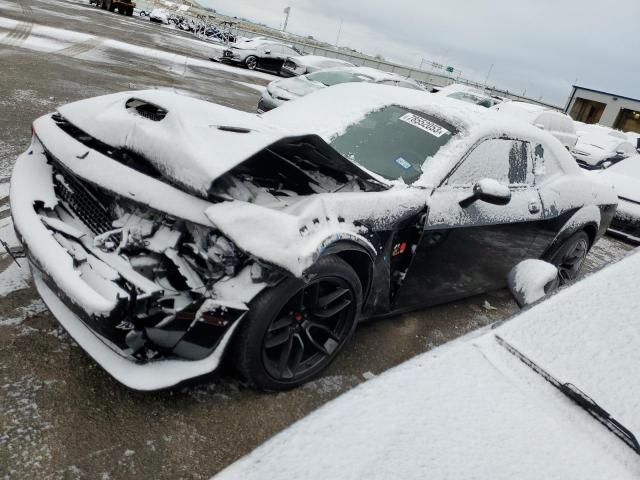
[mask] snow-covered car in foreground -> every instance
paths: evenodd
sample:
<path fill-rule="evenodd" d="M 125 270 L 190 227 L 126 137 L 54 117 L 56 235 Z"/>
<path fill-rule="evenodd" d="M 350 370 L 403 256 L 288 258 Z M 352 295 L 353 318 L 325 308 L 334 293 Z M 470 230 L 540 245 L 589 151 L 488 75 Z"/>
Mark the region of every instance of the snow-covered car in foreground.
<path fill-rule="evenodd" d="M 613 184 L 618 196 L 618 206 L 614 218 L 608 231 L 617 236 L 636 242 L 640 242 L 640 155 L 635 155 L 621 161 L 610 167 L 596 173 L 608 181 Z"/>
<path fill-rule="evenodd" d="M 579 134 L 578 140 L 572 151 L 573 156 L 581 167 L 588 170 L 593 170 L 605 168 L 633 155 L 636 153 L 636 149 L 626 138 L 622 138 L 616 135 L 593 133 Z"/>
<path fill-rule="evenodd" d="M 636 366 L 640 361 L 640 332 L 638 328 L 640 256 L 638 252 L 520 313 L 502 325 L 475 332 L 415 358 L 363 384 L 327 404 L 279 434 L 216 476 L 215 480 L 234 479 L 360 479 L 463 479 L 526 480 L 604 479 L 631 480 L 640 477 L 640 408 Z"/>
<path fill-rule="evenodd" d="M 392 73 L 382 71 L 368 67 L 348 67 L 323 70 L 306 75 L 274 81 L 270 83 L 262 94 L 257 109 L 258 113 L 263 113 L 279 106 L 286 102 L 309 94 L 320 89 L 344 83 L 374 83 L 384 85 L 389 85 L 418 90 L 425 90 L 415 80 Z"/>
<path fill-rule="evenodd" d="M 277 41 L 258 38 L 237 42 L 224 50 L 221 57 L 211 59 L 222 62 L 241 65 L 251 70 L 265 70 L 279 74 L 286 58 L 290 56 L 294 56 L 300 54 L 293 47 Z"/>
<path fill-rule="evenodd" d="M 536 126 L 537 127 L 546 131 L 556 138 L 569 150 L 573 149 L 578 139 L 574 122 L 568 115 L 545 107 L 524 102 L 507 101 L 491 107 L 495 110 L 521 119 Z"/>
<path fill-rule="evenodd" d="M 10 199 L 15 229 L 34 268 L 35 284 L 48 307 L 79 344 L 116 379 L 133 388 L 145 390 L 167 387 L 215 369 L 226 349 L 240 371 L 254 385 L 268 389 L 289 388 L 309 380 L 332 361 L 349 338 L 359 320 L 429 306 L 504 286 L 509 269 L 525 258 L 542 257 L 559 266 L 563 278 L 574 278 L 591 246 L 606 231 L 617 204 L 613 190 L 586 176 L 556 140 L 532 126 L 508 119 L 498 113 L 419 91 L 371 84 L 346 84 L 324 89 L 260 116 L 164 91 L 123 92 L 72 103 L 34 121 L 32 146 L 17 159 L 12 177 Z"/>
<path fill-rule="evenodd" d="M 315 55 L 301 55 L 297 56 L 289 57 L 285 60 L 280 72 L 281 76 L 287 77 L 298 76 L 330 68 L 345 67 L 352 67 L 356 66 L 347 61 L 338 59 Z"/>

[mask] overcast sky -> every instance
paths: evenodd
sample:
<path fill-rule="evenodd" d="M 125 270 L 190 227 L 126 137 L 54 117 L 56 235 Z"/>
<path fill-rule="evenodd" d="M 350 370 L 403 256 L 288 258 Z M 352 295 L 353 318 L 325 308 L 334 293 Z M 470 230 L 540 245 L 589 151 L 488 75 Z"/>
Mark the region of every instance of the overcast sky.
<path fill-rule="evenodd" d="M 521 94 L 526 89 L 527 95 L 563 106 L 574 82 L 584 86 L 610 91 L 640 99 L 640 0 L 347 0 L 200 0 L 201 4 L 207 5 L 224 14 L 242 17 L 278 28 L 282 26 L 285 6 L 292 6 L 288 31 L 313 37 L 331 43 L 336 43 L 341 17 L 344 23 L 339 43 L 373 55 L 380 54 L 390 60 L 417 67 L 423 58 L 451 65 L 462 71 L 464 77 L 484 82 L 490 67 L 494 64 L 488 83 Z"/>

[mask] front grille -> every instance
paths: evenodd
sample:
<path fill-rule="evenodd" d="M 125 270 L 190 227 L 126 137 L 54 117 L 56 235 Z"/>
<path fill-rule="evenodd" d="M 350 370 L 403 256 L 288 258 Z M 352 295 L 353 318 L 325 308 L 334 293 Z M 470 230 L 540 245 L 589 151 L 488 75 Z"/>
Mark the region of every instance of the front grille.
<path fill-rule="evenodd" d="M 53 176 L 54 190 L 58 198 L 63 201 L 66 205 L 94 234 L 98 235 L 113 230 L 111 217 L 108 211 L 89 187 L 76 177 L 63 170 L 60 166 L 53 163 Z"/>

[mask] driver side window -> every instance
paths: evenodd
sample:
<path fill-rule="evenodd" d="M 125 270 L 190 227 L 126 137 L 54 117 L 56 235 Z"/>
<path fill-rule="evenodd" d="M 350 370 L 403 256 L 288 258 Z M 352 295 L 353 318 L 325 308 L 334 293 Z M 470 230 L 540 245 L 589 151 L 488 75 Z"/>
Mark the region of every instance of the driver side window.
<path fill-rule="evenodd" d="M 481 179 L 486 178 L 494 179 L 504 185 L 518 185 L 533 184 L 533 167 L 528 142 L 506 139 L 488 139 L 479 144 L 468 154 L 466 158 L 451 175 L 446 184 L 461 186 L 472 186 Z"/>

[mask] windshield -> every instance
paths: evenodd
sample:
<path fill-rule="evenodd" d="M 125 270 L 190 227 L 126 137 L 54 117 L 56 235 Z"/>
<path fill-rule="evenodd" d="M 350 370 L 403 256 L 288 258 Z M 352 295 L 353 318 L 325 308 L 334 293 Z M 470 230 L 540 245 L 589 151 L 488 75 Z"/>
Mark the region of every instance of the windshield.
<path fill-rule="evenodd" d="M 309 80 L 321 83 L 327 86 L 331 86 L 343 83 L 364 82 L 372 82 L 371 78 L 361 74 L 358 74 L 346 71 L 319 71 L 306 76 Z"/>
<path fill-rule="evenodd" d="M 352 125 L 342 134 L 333 139 L 330 143 L 339 152 L 347 158 L 359 164 L 368 170 L 391 180 L 402 178 L 407 184 L 416 181 L 422 173 L 423 164 L 437 153 L 440 148 L 447 143 L 456 132 L 453 127 L 431 116 L 396 106 L 390 106 L 370 113 L 358 123 Z"/>

